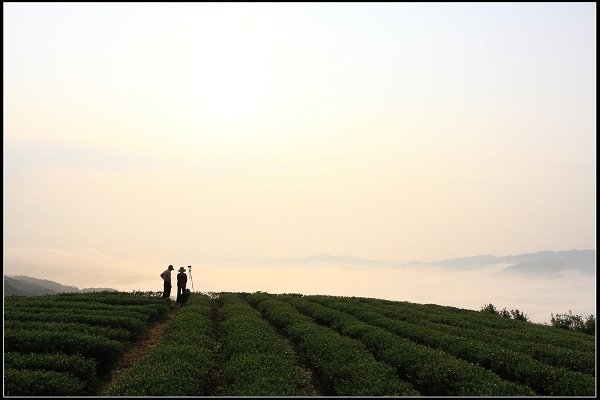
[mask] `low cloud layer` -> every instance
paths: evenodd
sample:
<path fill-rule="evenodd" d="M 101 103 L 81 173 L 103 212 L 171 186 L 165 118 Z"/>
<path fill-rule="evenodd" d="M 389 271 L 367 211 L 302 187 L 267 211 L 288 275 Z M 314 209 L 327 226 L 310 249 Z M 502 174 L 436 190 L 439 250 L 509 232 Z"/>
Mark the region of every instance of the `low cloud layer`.
<path fill-rule="evenodd" d="M 209 292 L 231 291 L 316 294 L 367 297 L 423 303 L 429 303 L 478 310 L 485 304 L 492 303 L 498 308 L 518 309 L 526 313 L 532 322 L 549 322 L 552 314 L 571 312 L 585 316 L 596 313 L 595 302 L 595 280 L 593 276 L 575 271 L 564 271 L 550 277 L 513 276 L 501 273 L 510 265 L 506 264 L 487 265 L 466 270 L 453 270 L 433 265 L 419 265 L 396 267 L 362 266 L 340 263 L 314 263 L 288 266 L 260 265 L 238 261 L 225 263 L 209 262 L 193 263 L 191 283 L 196 291 Z M 159 275 L 170 262 L 150 259 L 125 259 L 106 254 L 82 251 L 65 251 L 44 249 L 5 248 L 4 267 L 5 275 L 25 275 L 80 287 L 110 287 L 121 290 L 163 290 Z"/>
<path fill-rule="evenodd" d="M 94 287 L 110 287 L 120 290 L 136 290 L 151 287 L 154 275 L 158 276 L 162 270 L 156 272 L 152 266 L 157 264 L 155 260 L 131 259 L 120 258 L 116 256 L 92 251 L 67 251 L 51 249 L 11 248 L 5 248 L 3 259 L 4 275 L 22 275 L 51 280 L 67 285 L 75 286 L 79 288 Z"/>

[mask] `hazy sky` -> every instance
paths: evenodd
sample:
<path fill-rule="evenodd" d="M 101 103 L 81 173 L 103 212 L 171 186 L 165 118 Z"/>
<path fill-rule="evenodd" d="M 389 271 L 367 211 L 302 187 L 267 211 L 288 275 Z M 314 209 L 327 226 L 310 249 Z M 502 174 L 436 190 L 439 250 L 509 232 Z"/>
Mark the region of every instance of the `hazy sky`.
<path fill-rule="evenodd" d="M 363 3 L 33 3 L 4 3 L 3 247 L 6 253 L 43 261 L 39 254 L 86 254 L 95 266 L 112 259 L 125 275 L 157 276 L 167 264 L 186 265 L 240 257 L 303 257 L 321 253 L 346 254 L 378 260 L 429 261 L 479 254 L 505 255 L 539 251 L 596 248 L 596 3 L 371 4 Z"/>

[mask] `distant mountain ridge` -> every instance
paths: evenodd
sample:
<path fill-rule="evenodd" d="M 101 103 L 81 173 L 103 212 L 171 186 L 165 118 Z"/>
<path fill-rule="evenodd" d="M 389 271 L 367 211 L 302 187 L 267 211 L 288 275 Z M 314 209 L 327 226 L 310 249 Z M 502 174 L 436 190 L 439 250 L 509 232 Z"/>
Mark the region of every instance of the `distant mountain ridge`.
<path fill-rule="evenodd" d="M 456 258 L 432 262 L 424 262 L 418 261 L 403 263 L 388 262 L 365 259 L 349 255 L 339 255 L 323 254 L 299 258 L 277 259 L 254 259 L 253 261 L 258 264 L 289 266 L 293 265 L 332 264 L 343 264 L 357 266 L 386 266 L 397 268 L 416 266 L 431 267 L 442 267 L 450 269 L 475 269 L 490 265 L 503 264 L 511 264 L 500 273 L 506 275 L 541 276 L 554 275 L 560 271 L 576 271 L 588 274 L 594 274 L 596 270 L 596 249 L 591 249 L 581 250 L 551 251 L 544 250 L 538 252 L 504 256 L 480 255 Z"/>
<path fill-rule="evenodd" d="M 279 259 L 252 259 L 257 264 L 289 266 L 298 265 L 341 264 L 352 265 L 357 267 L 384 266 L 393 268 L 412 267 L 440 267 L 448 269 L 475 270 L 488 265 L 505 264 L 511 264 L 497 274 L 505 276 L 540 277 L 557 277 L 560 272 L 573 271 L 593 276 L 596 271 L 596 249 L 587 249 L 585 250 L 550 251 L 545 250 L 538 252 L 504 256 L 482 255 L 456 258 L 433 262 L 409 262 L 400 264 L 393 262 L 376 261 L 348 255 L 339 255 L 323 254 L 301 258 Z M 53 281 L 25 276 L 4 276 L 4 295 L 19 295 L 34 296 L 59 293 L 74 292 L 109 291 L 119 291 L 112 288 L 80 288 L 64 285 Z"/>
<path fill-rule="evenodd" d="M 491 265 L 504 263 L 513 265 L 507 267 L 501 274 L 508 275 L 526 275 L 530 276 L 555 274 L 559 271 L 573 270 L 585 273 L 594 274 L 596 270 L 596 249 L 588 249 L 586 250 L 548 251 L 541 251 L 534 253 L 526 253 L 518 255 L 500 256 L 485 255 L 457 258 L 435 262 L 412 262 L 396 265 L 400 267 L 405 266 L 439 266 L 451 268 L 456 268 L 467 269 L 480 267 L 486 265 Z"/>
<path fill-rule="evenodd" d="M 25 276 L 4 276 L 4 295 L 38 296 L 42 295 L 62 293 L 85 292 L 102 291 L 119 291 L 111 288 L 86 288 L 82 289 L 72 286 L 63 285 L 53 281 Z"/>

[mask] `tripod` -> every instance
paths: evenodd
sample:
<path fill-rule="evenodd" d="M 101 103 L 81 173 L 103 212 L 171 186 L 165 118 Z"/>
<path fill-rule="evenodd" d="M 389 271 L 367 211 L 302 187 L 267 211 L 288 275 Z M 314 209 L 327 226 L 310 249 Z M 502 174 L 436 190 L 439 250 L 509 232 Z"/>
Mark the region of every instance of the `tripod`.
<path fill-rule="evenodd" d="M 191 266 L 188 266 L 189 273 L 190 277 L 190 280 L 192 284 L 192 291 L 194 291 L 193 281 L 192 276 L 191 270 Z"/>

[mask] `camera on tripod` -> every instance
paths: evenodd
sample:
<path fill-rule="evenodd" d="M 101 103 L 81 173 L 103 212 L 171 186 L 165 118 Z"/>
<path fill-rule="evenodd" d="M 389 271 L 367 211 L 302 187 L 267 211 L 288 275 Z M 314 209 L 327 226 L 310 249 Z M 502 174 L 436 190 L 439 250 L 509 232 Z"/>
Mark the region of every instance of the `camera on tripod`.
<path fill-rule="evenodd" d="M 189 272 L 190 280 L 192 284 L 192 291 L 194 291 L 194 287 L 193 282 L 191 271 L 192 266 L 190 264 L 188 267 Z"/>

